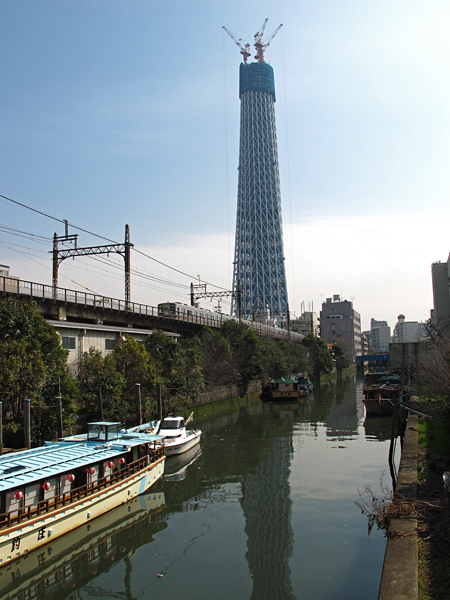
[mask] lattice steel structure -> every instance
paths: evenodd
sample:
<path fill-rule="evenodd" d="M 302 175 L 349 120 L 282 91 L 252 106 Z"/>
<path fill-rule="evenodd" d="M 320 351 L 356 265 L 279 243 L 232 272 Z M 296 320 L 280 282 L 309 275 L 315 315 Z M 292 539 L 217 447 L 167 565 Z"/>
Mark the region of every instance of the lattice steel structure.
<path fill-rule="evenodd" d="M 257 313 L 265 312 L 275 321 L 280 321 L 280 315 L 288 309 L 288 302 L 283 244 L 280 185 L 275 113 L 275 90 L 273 68 L 264 62 L 240 64 L 240 84 L 241 116 L 238 195 L 233 284 L 233 291 L 237 290 L 239 279 L 242 292 L 242 318 L 250 319 Z M 233 297 L 232 314 L 237 315 L 237 301 Z"/>

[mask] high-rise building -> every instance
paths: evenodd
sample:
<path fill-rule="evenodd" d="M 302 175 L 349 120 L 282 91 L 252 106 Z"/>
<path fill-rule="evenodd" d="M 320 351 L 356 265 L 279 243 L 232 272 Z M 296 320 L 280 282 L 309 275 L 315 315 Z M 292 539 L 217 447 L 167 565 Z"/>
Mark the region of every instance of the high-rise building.
<path fill-rule="evenodd" d="M 354 310 L 352 302 L 345 300 L 341 300 L 340 295 L 334 295 L 333 298 L 327 298 L 326 302 L 322 303 L 322 309 L 320 313 L 320 337 L 329 344 L 344 341 L 350 344 L 352 352 L 353 359 L 357 356 L 361 355 L 361 325 L 360 314 Z"/>
<path fill-rule="evenodd" d="M 432 281 L 433 289 L 434 311 L 434 323 L 435 325 L 448 327 L 448 323 L 450 322 L 450 254 L 447 261 L 434 263 L 432 265 Z"/>
<path fill-rule="evenodd" d="M 371 344 L 371 348 L 373 348 L 376 353 L 385 353 L 389 352 L 389 344 L 391 340 L 391 331 L 388 325 L 387 321 L 379 321 L 373 318 L 371 320 L 371 334 L 370 338 Z"/>
<path fill-rule="evenodd" d="M 275 116 L 275 94 L 274 73 L 272 67 L 264 61 L 263 50 L 265 46 L 257 33 L 255 46 L 257 51 L 257 62 L 247 64 L 248 50 L 249 45 L 245 46 L 247 53 L 242 52 L 245 61 L 240 66 L 239 96 L 241 101 L 239 169 L 233 286 L 234 293 L 240 288 L 242 316 L 249 319 L 262 314 L 274 321 L 281 322 L 283 314 L 288 310 L 288 300 L 284 259 L 279 170 Z M 238 315 L 238 300 L 233 296 L 232 313 Z"/>

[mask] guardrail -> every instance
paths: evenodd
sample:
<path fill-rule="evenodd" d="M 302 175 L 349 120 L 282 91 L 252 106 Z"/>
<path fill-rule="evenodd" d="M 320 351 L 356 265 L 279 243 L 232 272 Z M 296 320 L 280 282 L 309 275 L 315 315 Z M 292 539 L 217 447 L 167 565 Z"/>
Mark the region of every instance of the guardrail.
<path fill-rule="evenodd" d="M 118 299 L 101 296 L 93 293 L 83 292 L 57 287 L 56 289 L 48 285 L 26 281 L 6 276 L 0 276 L 0 294 L 5 295 L 27 296 L 39 300 L 47 300 L 69 304 L 129 313 L 136 315 L 154 317 L 168 322 L 173 321 L 216 328 L 221 328 L 222 320 L 212 316 L 211 318 L 197 315 L 178 314 L 174 315 L 160 314 L 157 307 L 136 303 Z M 278 331 L 274 329 L 270 334 L 263 325 L 255 322 L 246 322 L 254 331 L 262 335 L 269 335 L 282 339 L 291 337 L 300 340 L 303 336 L 291 332 L 290 336 L 283 330 Z"/>

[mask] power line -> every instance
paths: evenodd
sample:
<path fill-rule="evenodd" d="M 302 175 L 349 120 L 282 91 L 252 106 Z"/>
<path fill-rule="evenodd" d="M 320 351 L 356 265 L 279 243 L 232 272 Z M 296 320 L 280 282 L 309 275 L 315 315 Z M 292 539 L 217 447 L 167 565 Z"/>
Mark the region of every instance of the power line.
<path fill-rule="evenodd" d="M 45 243 L 52 240 L 51 238 L 44 236 L 27 232 L 14 228 L 4 225 L 0 224 L 0 230 L 2 230 L 6 233 L 13 235 L 17 235 L 22 234 L 21 236 L 27 236 L 31 239 L 34 239 L 40 243 Z"/>
<path fill-rule="evenodd" d="M 0 194 L 0 198 L 8 201 L 46 217 L 83 232 L 103 240 L 108 241 L 114 244 L 118 244 L 118 242 L 97 234 L 61 219 L 52 216 L 12 199 L 4 195 Z M 163 266 L 191 279 L 198 279 L 194 276 L 169 265 L 133 247 L 132 250 L 145 257 Z M 203 283 L 225 291 L 227 289 L 215 284 L 202 280 Z"/>

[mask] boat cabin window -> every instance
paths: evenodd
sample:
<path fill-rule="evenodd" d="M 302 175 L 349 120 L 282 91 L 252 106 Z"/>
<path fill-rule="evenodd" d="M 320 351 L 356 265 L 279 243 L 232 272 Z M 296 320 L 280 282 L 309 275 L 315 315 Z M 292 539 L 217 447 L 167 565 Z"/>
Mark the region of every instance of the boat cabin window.
<path fill-rule="evenodd" d="M 88 440 L 102 441 L 106 442 L 120 438 L 119 437 L 119 430 L 121 423 L 95 422 L 97 423 L 88 423 Z"/>
<path fill-rule="evenodd" d="M 182 418 L 181 420 L 175 419 L 164 419 L 160 427 L 160 429 L 173 429 L 182 428 L 184 425 L 184 421 Z"/>

